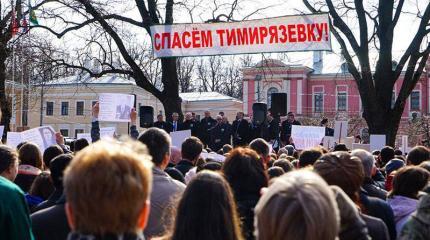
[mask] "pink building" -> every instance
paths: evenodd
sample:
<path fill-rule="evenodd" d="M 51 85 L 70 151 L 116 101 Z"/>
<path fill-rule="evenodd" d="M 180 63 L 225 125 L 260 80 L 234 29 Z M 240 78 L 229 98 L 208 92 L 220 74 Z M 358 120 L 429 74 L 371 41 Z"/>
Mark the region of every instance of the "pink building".
<path fill-rule="evenodd" d="M 345 116 L 354 116 L 361 115 L 362 111 L 361 101 L 357 87 L 352 75 L 349 74 L 345 64 L 340 66 L 336 73 L 321 73 L 322 64 L 317 52 L 314 56 L 314 61 L 313 68 L 302 65 L 288 65 L 278 60 L 269 59 L 260 62 L 253 67 L 243 69 L 243 104 L 245 113 L 252 115 L 252 104 L 259 101 L 267 103 L 270 108 L 271 97 L 271 93 L 287 93 L 287 110 L 295 113 L 299 116 L 313 116 L 317 117 L 322 115 L 333 117 L 340 115 Z M 429 94 L 430 78 L 426 72 L 422 74 L 420 80 L 413 91 L 406 106 L 403 114 L 403 118 L 410 118 L 414 113 L 427 115 L 430 111 L 430 98 Z M 393 103 L 400 90 L 403 75 L 401 75 L 395 86 L 395 93 L 393 96 Z"/>

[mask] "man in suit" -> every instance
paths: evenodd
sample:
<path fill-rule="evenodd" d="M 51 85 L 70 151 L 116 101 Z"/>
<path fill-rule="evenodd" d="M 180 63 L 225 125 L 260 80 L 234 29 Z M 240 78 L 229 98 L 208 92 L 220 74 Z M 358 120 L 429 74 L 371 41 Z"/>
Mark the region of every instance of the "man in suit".
<path fill-rule="evenodd" d="M 211 117 L 211 113 L 209 111 L 205 111 L 204 113 L 205 117 L 200 121 L 200 126 L 199 135 L 200 139 L 206 147 L 210 142 L 210 137 L 209 130 L 215 126 L 217 122 L 216 121 L 216 120 Z"/>
<path fill-rule="evenodd" d="M 328 120 L 327 118 L 323 118 L 320 123 L 321 128 L 322 127 L 325 127 L 325 136 L 328 136 L 333 137 L 334 135 L 334 130 L 333 128 L 329 128 L 328 125 Z"/>
<path fill-rule="evenodd" d="M 263 127 L 265 127 L 263 131 L 263 137 L 268 143 L 272 143 L 279 138 L 279 132 L 280 128 L 278 119 L 274 118 L 272 114 L 270 108 L 267 113 L 267 124 Z"/>
<path fill-rule="evenodd" d="M 182 125 L 183 124 L 179 122 L 179 114 L 175 112 L 172 115 L 172 122 L 170 123 L 171 131 L 172 132 L 181 131 L 183 127 Z"/>
<path fill-rule="evenodd" d="M 168 123 L 163 120 L 163 116 L 164 115 L 161 114 L 157 115 L 157 120 L 154 124 L 154 127 L 165 130 L 168 134 L 169 133 L 171 132 L 171 128 L 169 124 L 170 123 Z"/>
<path fill-rule="evenodd" d="M 117 105 L 116 110 L 116 119 L 123 119 L 121 120 L 129 119 L 130 116 L 131 108 L 130 106 L 123 104 L 119 104 L 121 105 Z"/>
<path fill-rule="evenodd" d="M 286 120 L 282 122 L 281 131 L 281 140 L 285 145 L 289 145 L 290 143 L 290 139 L 291 135 L 292 125 L 301 125 L 301 123 L 295 119 L 294 113 L 290 112 L 287 115 L 287 120 Z"/>
<path fill-rule="evenodd" d="M 235 121 L 233 121 L 232 129 L 233 137 L 233 144 L 235 147 L 238 146 L 243 146 L 248 144 L 250 127 L 248 122 L 244 118 L 244 113 L 242 112 L 238 112 Z"/>
<path fill-rule="evenodd" d="M 221 117 L 223 116 L 218 115 L 216 119 L 217 123 L 212 129 L 210 129 L 211 142 L 210 142 L 209 146 L 213 151 L 217 152 L 226 144 L 231 144 L 231 128 L 226 117 Z"/>
<path fill-rule="evenodd" d="M 192 113 L 188 112 L 185 115 L 185 120 L 183 124 L 182 125 L 182 130 L 191 130 L 191 135 L 193 136 L 197 136 L 198 133 L 198 129 L 199 125 L 197 121 L 193 118 Z"/>

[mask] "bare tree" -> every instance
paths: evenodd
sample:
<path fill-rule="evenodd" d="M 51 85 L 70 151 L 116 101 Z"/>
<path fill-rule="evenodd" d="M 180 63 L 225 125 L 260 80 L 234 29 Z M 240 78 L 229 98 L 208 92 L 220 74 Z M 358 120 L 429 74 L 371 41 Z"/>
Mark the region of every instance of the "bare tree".
<path fill-rule="evenodd" d="M 195 58 L 177 58 L 178 74 L 179 82 L 180 86 L 180 90 L 182 93 L 195 91 L 196 85 L 195 87 L 195 83 L 193 80 L 195 68 L 195 64 L 196 60 Z"/>

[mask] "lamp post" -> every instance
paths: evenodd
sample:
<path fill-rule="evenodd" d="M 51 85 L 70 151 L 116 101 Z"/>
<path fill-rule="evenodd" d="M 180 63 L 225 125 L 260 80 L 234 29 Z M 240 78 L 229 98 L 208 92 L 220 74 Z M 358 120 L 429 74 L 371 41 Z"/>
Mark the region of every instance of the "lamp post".
<path fill-rule="evenodd" d="M 260 81 L 262 80 L 262 76 L 261 74 L 257 74 L 255 77 L 255 81 L 257 82 L 257 102 L 260 102 Z"/>

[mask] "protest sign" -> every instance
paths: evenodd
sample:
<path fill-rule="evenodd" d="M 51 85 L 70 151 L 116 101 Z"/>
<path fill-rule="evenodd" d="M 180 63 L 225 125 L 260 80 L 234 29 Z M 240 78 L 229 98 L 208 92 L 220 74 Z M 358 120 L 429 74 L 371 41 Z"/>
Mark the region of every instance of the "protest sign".
<path fill-rule="evenodd" d="M 294 125 L 292 127 L 291 136 L 295 145 L 296 149 L 302 150 L 305 149 L 314 147 L 319 145 L 323 139 L 325 135 L 325 127 L 306 126 Z"/>
<path fill-rule="evenodd" d="M 100 128 L 100 137 L 101 139 L 106 138 L 113 138 L 115 134 L 116 128 L 114 127 L 107 127 L 105 128 Z M 92 142 L 91 135 L 90 133 L 80 133 L 75 137 L 78 139 L 85 139 L 90 143 Z"/>
<path fill-rule="evenodd" d="M 93 142 L 92 141 L 91 134 L 89 133 L 78 133 L 76 137 L 76 139 L 86 139 L 88 142 L 89 143 Z"/>
<path fill-rule="evenodd" d="M 99 117 L 99 121 L 122 122 L 130 122 L 130 114 L 131 110 L 134 106 L 134 102 L 135 96 L 126 94 L 108 93 L 103 93 L 99 95 L 99 104 L 100 108 Z"/>
<path fill-rule="evenodd" d="M 186 138 L 192 137 L 191 136 L 191 130 L 185 130 L 181 131 L 171 132 L 170 134 L 172 141 L 172 146 L 175 146 L 181 148 L 182 144 Z"/>
<path fill-rule="evenodd" d="M 41 126 L 43 127 L 34 128 L 26 131 L 20 132 L 9 132 L 7 138 L 7 145 L 12 146 L 10 147 L 15 147 L 20 143 L 25 141 L 27 142 L 31 142 L 39 146 L 39 147 L 42 152 L 47 148 L 52 145 L 56 144 L 55 132 L 53 128 L 50 126 Z"/>
<path fill-rule="evenodd" d="M 4 126 L 0 126 L 0 136 L 3 136 L 4 130 Z"/>
<path fill-rule="evenodd" d="M 337 143 L 342 143 L 343 141 L 347 136 L 348 125 L 348 121 L 335 121 L 334 138 Z"/>
<path fill-rule="evenodd" d="M 360 149 L 368 151 L 370 151 L 370 144 L 365 144 L 353 143 L 352 146 L 352 150 Z"/>
<path fill-rule="evenodd" d="M 346 147 L 350 150 L 352 149 L 354 141 L 354 137 L 347 137 L 343 139 L 341 143 L 345 144 Z"/>
<path fill-rule="evenodd" d="M 314 51 L 331 50 L 331 41 L 329 29 L 329 19 L 328 14 L 315 14 L 311 15 L 302 15 L 253 20 L 237 22 L 233 22 L 194 24 L 154 25 L 150 26 L 154 57 L 160 57 L 217 55 L 274 52 L 301 51 Z"/>
<path fill-rule="evenodd" d="M 385 148 L 386 142 L 386 136 L 384 135 L 370 135 L 370 151 L 381 150 L 384 146 Z"/>
<path fill-rule="evenodd" d="M 408 141 L 408 137 L 407 135 L 403 135 L 402 138 L 401 144 L 402 143 L 400 150 L 402 151 L 403 155 L 404 154 L 409 152 Z"/>

